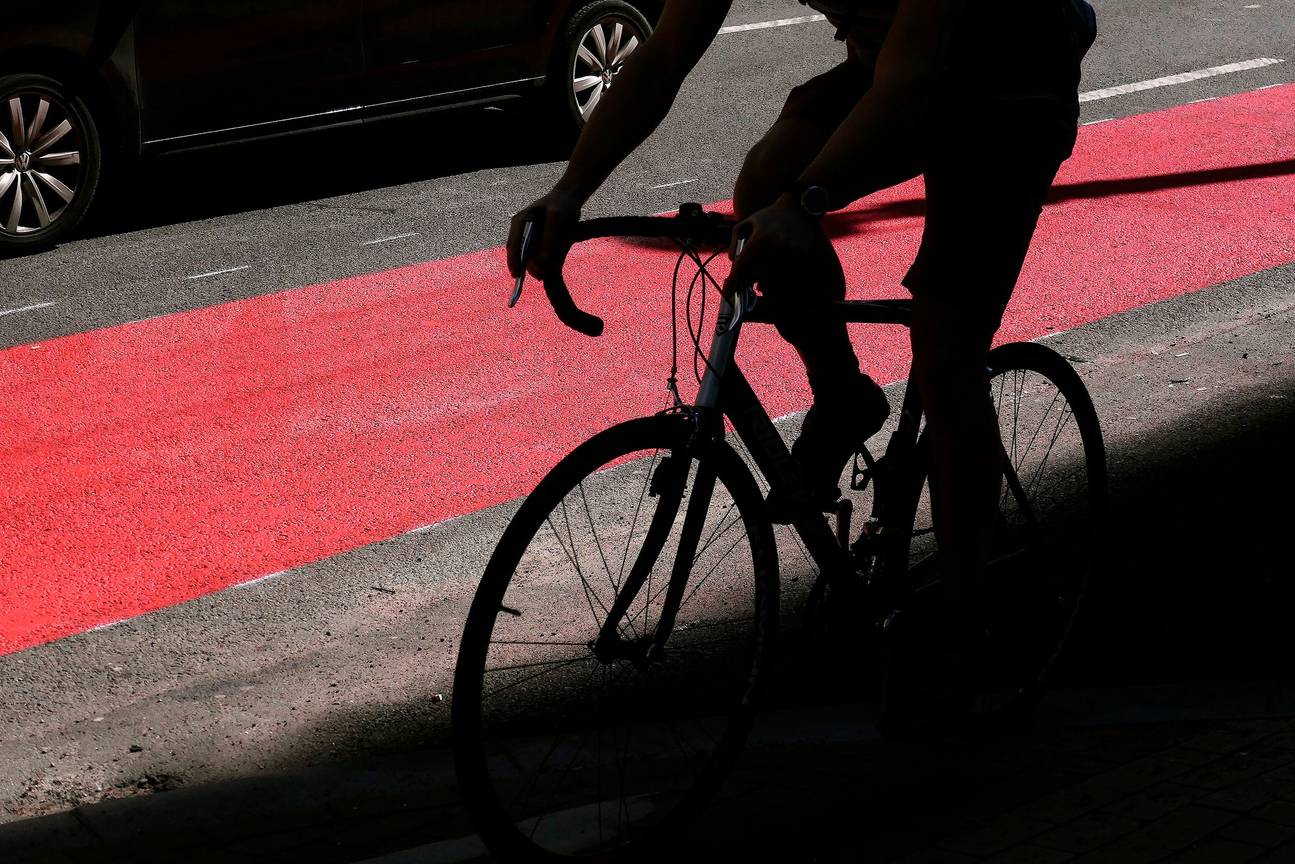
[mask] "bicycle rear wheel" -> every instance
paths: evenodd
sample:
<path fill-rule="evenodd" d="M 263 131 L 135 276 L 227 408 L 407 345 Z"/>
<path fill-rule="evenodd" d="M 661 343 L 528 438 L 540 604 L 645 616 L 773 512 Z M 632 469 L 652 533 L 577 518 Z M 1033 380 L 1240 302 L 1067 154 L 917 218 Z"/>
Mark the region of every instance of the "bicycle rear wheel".
<path fill-rule="evenodd" d="M 992 556 L 979 592 L 986 634 L 985 653 L 977 665 L 974 712 L 985 716 L 1022 715 L 1035 705 L 1073 627 L 1090 577 L 1100 555 L 1101 529 L 1107 513 L 1107 484 L 1105 446 L 1092 400 L 1077 373 L 1061 355 L 1038 343 L 1010 343 L 992 351 L 989 358 L 990 391 L 996 410 L 1006 459 Z"/>
<path fill-rule="evenodd" d="M 913 717 L 920 724 L 958 722 L 965 733 L 1011 725 L 1028 717 L 1069 637 L 1100 550 L 1101 529 L 1107 510 L 1106 458 L 1100 427 L 1090 396 L 1076 372 L 1059 354 L 1038 343 L 1010 343 L 990 351 L 986 380 L 999 424 L 1004 468 L 990 560 L 973 593 L 976 606 L 969 619 L 977 625 L 957 657 L 958 681 L 938 685 L 927 697 L 946 707 L 960 706 L 957 717 Z M 924 692 L 925 683 L 913 676 L 951 671 L 922 645 L 942 636 L 921 624 L 924 596 L 939 596 L 941 565 L 931 518 L 928 490 L 924 484 L 905 543 L 891 552 L 886 566 L 907 572 L 905 593 L 920 616 L 892 637 L 892 655 L 887 671 L 895 693 Z M 901 657 L 929 659 L 895 663 L 895 649 Z M 897 731 L 911 721 L 904 718 L 896 727 Z M 958 692 L 937 692 L 950 685 Z M 894 717 L 908 717 L 903 708 Z"/>
<path fill-rule="evenodd" d="M 513 517 L 487 567 L 466 621 L 456 670 L 452 718 L 460 792 L 488 846 L 508 860 L 633 860 L 653 854 L 704 804 L 737 756 L 749 730 L 777 621 L 777 561 L 772 536 L 754 480 L 728 445 L 720 441 L 692 444 L 694 424 L 682 416 L 657 416 L 620 424 L 599 434 L 567 456 L 545 477 Z M 611 609 L 633 596 L 616 628 L 604 627 Z M 649 648 L 666 631 L 664 650 Z"/>

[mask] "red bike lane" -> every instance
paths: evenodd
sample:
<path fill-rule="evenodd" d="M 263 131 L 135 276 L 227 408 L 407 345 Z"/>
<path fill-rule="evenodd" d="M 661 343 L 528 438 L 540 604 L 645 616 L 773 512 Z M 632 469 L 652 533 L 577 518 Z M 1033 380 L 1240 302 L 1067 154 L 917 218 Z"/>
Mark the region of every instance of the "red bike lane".
<path fill-rule="evenodd" d="M 605 336 L 593 340 L 562 328 L 532 282 L 517 310 L 504 308 L 510 286 L 498 248 L 7 349 L 0 359 L 0 655 L 22 649 L 333 555 L 523 495 L 558 458 L 599 427 L 664 407 L 670 343 L 669 251 L 604 239 L 573 251 L 567 278 L 579 303 L 607 320 Z M 1029 339 L 1295 260 L 1295 84 L 1085 127 L 1047 207 L 999 339 Z M 921 227 L 921 185 L 915 182 L 872 197 L 834 218 L 831 227 L 856 296 L 902 296 L 898 281 L 916 249 Z M 770 328 L 751 328 L 743 339 L 743 366 L 775 415 L 806 405 L 803 371 Z M 866 369 L 885 382 L 907 373 L 906 337 L 899 328 L 869 327 L 854 331 Z"/>

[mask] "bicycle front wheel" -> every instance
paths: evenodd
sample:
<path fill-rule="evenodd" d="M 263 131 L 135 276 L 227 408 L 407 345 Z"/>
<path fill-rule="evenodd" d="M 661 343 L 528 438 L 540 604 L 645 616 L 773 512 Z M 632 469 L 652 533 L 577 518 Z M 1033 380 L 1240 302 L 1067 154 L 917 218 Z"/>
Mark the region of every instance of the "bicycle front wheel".
<path fill-rule="evenodd" d="M 577 448 L 549 473 L 515 513 L 487 567 L 466 621 L 455 676 L 453 727 L 460 791 L 488 847 L 507 860 L 634 860 L 656 853 L 707 800 L 736 758 L 749 730 L 777 621 L 777 551 L 755 482 L 736 454 L 723 441 L 694 441 L 693 424 L 682 416 L 657 416 L 616 425 Z"/>

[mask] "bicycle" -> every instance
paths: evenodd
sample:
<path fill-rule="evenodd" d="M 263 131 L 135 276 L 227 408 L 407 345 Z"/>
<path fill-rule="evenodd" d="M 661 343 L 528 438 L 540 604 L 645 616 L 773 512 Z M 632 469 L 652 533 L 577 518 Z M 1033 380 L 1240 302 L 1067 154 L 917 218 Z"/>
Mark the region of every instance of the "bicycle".
<path fill-rule="evenodd" d="M 487 566 L 465 623 L 455 674 L 452 719 L 460 792 L 487 846 L 506 860 L 641 860 L 658 853 L 712 797 L 740 754 L 760 702 L 780 623 L 778 547 L 752 467 L 799 506 L 794 533 L 818 571 L 804 612 L 812 627 L 844 596 L 852 614 L 883 634 L 922 587 L 918 574 L 935 559 L 930 528 L 915 525 L 923 500 L 925 443 L 917 388 L 908 383 L 897 427 L 879 458 L 861 448 L 849 484 L 856 495 L 871 493 L 871 517 L 852 541 L 850 497 L 826 513 L 811 506 L 787 447 L 733 358 L 743 325 L 772 322 L 769 304 L 749 287 L 721 301 L 695 404 L 684 404 L 670 375 L 676 404 L 658 414 L 617 424 L 578 446 L 547 474 L 514 514 Z M 992 702 L 981 716 L 998 719 L 1029 710 L 1071 629 L 1092 562 L 1092 538 L 1106 508 L 1105 450 L 1093 405 L 1078 375 L 1060 355 L 1037 343 L 1013 343 L 992 350 L 986 377 L 1003 422 L 1011 416 L 1012 433 L 1004 441 L 1004 482 L 992 568 L 999 597 L 1029 603 L 1029 616 L 1010 609 L 995 626 L 1007 653 L 1028 658 L 979 688 Z M 600 237 L 668 238 L 708 276 L 699 249 L 727 249 L 733 223 L 686 204 L 677 216 L 594 219 L 579 224 L 574 241 Z M 906 325 L 912 308 L 906 300 L 831 303 L 832 313 L 849 322 Z M 602 321 L 576 307 L 560 273 L 543 284 L 549 300 L 563 323 L 592 337 L 602 333 Z M 1067 555 L 1040 575 L 1039 555 Z M 1074 427 L 1055 454 L 1069 419 Z M 1016 431 L 1035 427 L 1028 443 Z"/>

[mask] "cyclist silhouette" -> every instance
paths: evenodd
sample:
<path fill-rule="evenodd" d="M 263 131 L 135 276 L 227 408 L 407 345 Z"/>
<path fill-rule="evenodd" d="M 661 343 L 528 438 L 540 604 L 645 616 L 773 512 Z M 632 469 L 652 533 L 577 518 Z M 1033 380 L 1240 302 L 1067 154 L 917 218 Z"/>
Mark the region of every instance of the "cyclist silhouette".
<path fill-rule="evenodd" d="M 748 153 L 736 182 L 734 200 L 746 246 L 734 262 L 730 281 L 751 280 L 780 312 L 779 332 L 797 349 L 805 365 L 814 401 L 793 449 L 817 501 L 827 505 L 837 499 L 841 474 L 854 449 L 880 428 L 890 410 L 883 392 L 860 368 L 844 325 L 816 319 L 815 304 L 845 297 L 844 276 L 820 221 L 825 213 L 915 176 L 925 176 L 927 212 L 920 249 L 903 282 L 915 297 L 911 333 L 913 372 L 927 413 L 932 507 L 948 609 L 962 609 L 988 554 L 1001 478 L 997 421 L 984 385 L 984 361 L 1023 263 L 1045 196 L 1061 163 L 1069 156 L 1076 137 L 1080 61 L 1095 37 L 1095 20 L 1085 0 L 812 0 L 806 4 L 825 14 L 848 51 L 844 62 L 792 90 L 776 122 Z M 722 0 L 668 0 L 653 35 L 630 58 L 583 131 L 561 179 L 552 191 L 513 218 L 508 244 L 508 264 L 515 277 L 525 269 L 538 278 L 559 268 L 583 203 L 665 117 L 683 81 L 717 35 L 731 4 Z M 542 222 L 539 250 L 527 263 L 520 260 L 521 228 L 529 217 Z M 776 520 L 789 521 L 791 513 L 775 492 L 768 503 Z"/>

